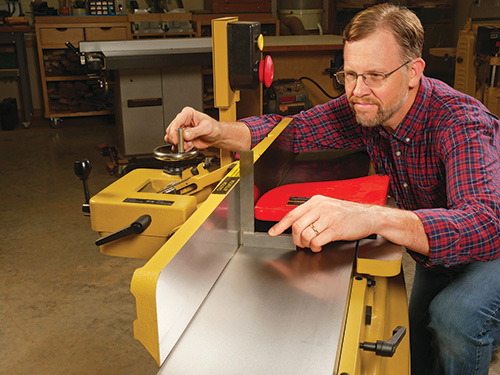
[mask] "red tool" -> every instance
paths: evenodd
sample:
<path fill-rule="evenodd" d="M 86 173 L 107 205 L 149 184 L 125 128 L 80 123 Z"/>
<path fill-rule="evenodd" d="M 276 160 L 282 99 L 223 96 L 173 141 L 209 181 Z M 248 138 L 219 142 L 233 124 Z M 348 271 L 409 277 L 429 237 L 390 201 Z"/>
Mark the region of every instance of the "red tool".
<path fill-rule="evenodd" d="M 385 204 L 387 198 L 389 183 L 389 176 L 383 176 L 373 175 L 354 179 L 335 181 L 299 183 L 280 186 L 269 191 L 260 198 L 255 206 L 255 218 L 259 220 L 268 221 L 279 221 L 289 212 L 315 195 L 321 195 L 333 198 L 354 202 L 381 205 Z"/>

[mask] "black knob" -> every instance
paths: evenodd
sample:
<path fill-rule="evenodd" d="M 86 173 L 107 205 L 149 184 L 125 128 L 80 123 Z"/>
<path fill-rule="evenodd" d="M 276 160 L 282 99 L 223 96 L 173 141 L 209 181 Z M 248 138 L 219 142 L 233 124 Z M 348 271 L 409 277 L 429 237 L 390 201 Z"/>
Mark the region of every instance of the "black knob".
<path fill-rule="evenodd" d="M 373 351 L 378 356 L 389 357 L 393 356 L 398 346 L 402 340 L 406 333 L 406 328 L 402 326 L 397 326 L 393 331 L 393 335 L 388 341 L 379 340 L 375 343 L 369 342 L 360 343 L 360 348 L 366 351 Z"/>
<path fill-rule="evenodd" d="M 74 162 L 74 171 L 77 177 L 78 177 L 82 180 L 86 180 L 90 176 L 92 169 L 91 162 L 87 159 L 83 159 L 85 160 L 79 160 Z"/>

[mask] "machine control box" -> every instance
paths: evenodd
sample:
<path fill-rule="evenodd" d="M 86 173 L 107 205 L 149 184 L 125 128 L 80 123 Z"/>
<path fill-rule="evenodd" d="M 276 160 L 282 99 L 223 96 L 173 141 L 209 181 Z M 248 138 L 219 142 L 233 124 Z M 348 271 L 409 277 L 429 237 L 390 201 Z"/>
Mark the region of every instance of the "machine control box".
<path fill-rule="evenodd" d="M 249 22 L 239 21 L 229 23 L 227 27 L 228 55 L 228 67 L 229 81 L 230 85 L 233 90 L 250 89 L 254 89 L 258 87 L 259 83 L 259 66 L 261 59 L 261 51 L 258 45 L 258 39 L 261 32 L 261 27 L 259 22 Z"/>

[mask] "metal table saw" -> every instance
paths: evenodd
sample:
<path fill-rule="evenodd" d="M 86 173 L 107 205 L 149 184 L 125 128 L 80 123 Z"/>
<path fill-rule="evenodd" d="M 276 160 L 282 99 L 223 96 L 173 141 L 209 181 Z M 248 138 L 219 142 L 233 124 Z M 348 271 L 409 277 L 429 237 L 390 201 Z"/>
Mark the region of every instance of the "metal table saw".
<path fill-rule="evenodd" d="M 211 40 L 206 38 L 185 38 L 183 39 L 115 41 L 95 42 L 81 42 L 78 47 L 83 60 L 92 76 L 96 76 L 106 88 L 108 72 L 114 72 L 115 88 L 114 92 L 115 104 L 115 116 L 119 131 L 119 153 L 124 156 L 141 155 L 150 155 L 165 133 L 165 126 L 183 107 L 188 105 L 199 110 L 203 110 L 203 81 L 202 66 L 211 64 Z"/>

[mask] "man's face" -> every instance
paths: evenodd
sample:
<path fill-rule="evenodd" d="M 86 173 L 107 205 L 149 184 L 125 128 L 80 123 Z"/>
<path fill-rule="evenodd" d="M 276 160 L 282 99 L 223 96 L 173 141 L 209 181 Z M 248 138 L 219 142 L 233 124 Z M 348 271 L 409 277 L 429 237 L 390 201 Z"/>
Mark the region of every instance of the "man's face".
<path fill-rule="evenodd" d="M 412 104 L 408 101 L 409 83 L 409 74 L 406 65 L 386 78 L 379 87 L 368 87 L 361 76 L 353 84 L 346 84 L 345 88 L 347 97 L 359 123 L 364 126 L 371 127 L 379 125 L 395 129 L 402 120 Z M 360 74 L 367 72 L 375 72 L 388 73 L 399 67 L 402 63 L 396 42 L 392 34 L 384 29 L 362 40 L 346 43 L 344 49 L 344 71 Z"/>

